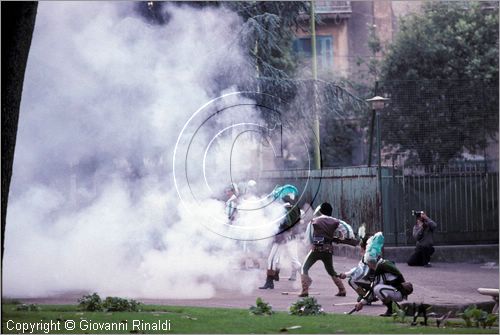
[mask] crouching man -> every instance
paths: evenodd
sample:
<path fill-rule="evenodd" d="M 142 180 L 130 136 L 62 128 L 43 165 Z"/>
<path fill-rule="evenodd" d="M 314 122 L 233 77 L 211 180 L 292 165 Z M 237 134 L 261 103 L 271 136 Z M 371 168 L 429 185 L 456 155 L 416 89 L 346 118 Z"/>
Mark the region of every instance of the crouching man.
<path fill-rule="evenodd" d="M 393 312 L 392 307 L 392 302 L 399 302 L 408 297 L 413 292 L 413 288 L 411 282 L 406 282 L 402 274 L 393 262 L 380 258 L 369 257 L 366 261 L 368 266 L 373 270 L 375 276 L 369 292 L 365 295 L 361 301 L 356 304 L 355 309 L 357 311 L 361 310 L 363 306 L 369 303 L 368 297 L 372 294 L 384 304 L 387 308 L 386 312 L 379 316 L 392 316 Z"/>

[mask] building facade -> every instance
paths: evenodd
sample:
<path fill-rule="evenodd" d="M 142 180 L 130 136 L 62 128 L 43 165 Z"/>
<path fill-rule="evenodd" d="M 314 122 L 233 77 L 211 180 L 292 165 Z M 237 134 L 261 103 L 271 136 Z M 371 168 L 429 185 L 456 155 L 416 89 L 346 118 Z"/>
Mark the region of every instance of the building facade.
<path fill-rule="evenodd" d="M 366 79 L 368 72 L 366 64 L 372 57 L 378 57 L 382 55 L 373 55 L 368 45 L 370 34 L 370 28 L 373 27 L 375 33 L 383 46 L 390 44 L 398 28 L 398 18 L 411 12 L 418 11 L 421 5 L 421 1 L 390 1 L 386 0 L 372 1 L 343 1 L 315 0 L 315 12 L 319 20 L 316 25 L 316 44 L 318 76 L 326 81 L 335 80 L 340 78 L 357 79 Z M 294 50 L 302 60 L 303 72 L 307 75 L 312 54 L 311 43 L 311 35 L 309 31 L 297 30 L 297 38 L 294 43 Z"/>

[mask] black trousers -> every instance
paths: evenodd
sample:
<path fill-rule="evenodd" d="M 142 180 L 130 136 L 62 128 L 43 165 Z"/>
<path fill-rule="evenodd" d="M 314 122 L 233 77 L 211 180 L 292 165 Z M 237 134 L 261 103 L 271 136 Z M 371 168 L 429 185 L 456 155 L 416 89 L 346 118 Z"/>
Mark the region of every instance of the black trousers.
<path fill-rule="evenodd" d="M 434 252 L 434 247 L 430 246 L 425 247 L 419 246 L 418 246 L 408 260 L 407 263 L 410 266 L 423 266 L 429 263 L 432 255 Z"/>
<path fill-rule="evenodd" d="M 333 257 L 332 253 L 328 252 L 324 252 L 316 251 L 311 250 L 307 256 L 302 267 L 301 273 L 307 275 L 309 270 L 316 261 L 320 260 L 322 261 L 327 272 L 331 276 L 335 276 L 337 275 L 334 269 L 333 264 Z"/>

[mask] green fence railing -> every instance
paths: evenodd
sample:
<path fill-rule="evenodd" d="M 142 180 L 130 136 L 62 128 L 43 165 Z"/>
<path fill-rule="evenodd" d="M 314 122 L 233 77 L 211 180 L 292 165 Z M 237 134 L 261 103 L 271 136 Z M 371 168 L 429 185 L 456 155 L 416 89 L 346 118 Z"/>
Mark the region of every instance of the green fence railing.
<path fill-rule="evenodd" d="M 383 230 L 387 245 L 414 245 L 412 230 L 415 218 L 411 214 L 411 210 L 423 210 L 439 224 L 435 236 L 435 243 L 443 245 L 466 244 L 498 243 L 498 191 L 499 185 L 498 172 L 488 172 L 478 169 L 447 168 L 436 171 L 394 169 L 389 167 L 382 167 L 379 179 L 376 167 L 348 167 L 350 168 L 327 169 L 320 171 L 293 170 L 289 171 L 265 171 L 261 173 L 259 183 L 276 184 L 291 183 L 297 186 L 302 193 L 301 202 L 308 202 L 315 206 L 324 201 L 329 201 L 334 209 L 333 215 L 350 223 L 356 231 L 364 222 L 369 233 Z"/>

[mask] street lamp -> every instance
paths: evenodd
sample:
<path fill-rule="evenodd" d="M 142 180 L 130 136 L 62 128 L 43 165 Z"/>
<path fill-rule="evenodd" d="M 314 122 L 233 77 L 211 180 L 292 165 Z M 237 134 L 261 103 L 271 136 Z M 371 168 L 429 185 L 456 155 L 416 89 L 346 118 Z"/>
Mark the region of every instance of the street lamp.
<path fill-rule="evenodd" d="M 378 158 L 377 178 L 378 180 L 378 196 L 381 201 L 378 207 L 378 215 L 380 222 L 380 231 L 384 231 L 384 221 L 383 204 L 382 187 L 381 154 L 381 145 L 380 122 L 380 115 L 376 112 L 381 110 L 385 107 L 385 103 L 390 99 L 381 97 L 376 95 L 375 97 L 365 100 L 371 104 L 372 113 L 370 133 L 370 141 L 368 163 L 368 167 L 371 167 L 372 153 L 373 136 L 375 121 L 376 119 L 377 136 Z"/>
<path fill-rule="evenodd" d="M 375 123 L 375 118 L 377 121 L 377 138 L 378 152 L 379 166 L 380 168 L 381 158 L 380 128 L 379 121 L 379 116 L 376 111 L 382 110 L 385 106 L 386 102 L 390 100 L 390 99 L 379 96 L 375 96 L 375 97 L 365 100 L 370 103 L 372 111 L 371 123 L 370 130 L 370 136 L 368 162 L 368 167 L 371 167 L 372 155 L 373 139 L 373 135 Z"/>

